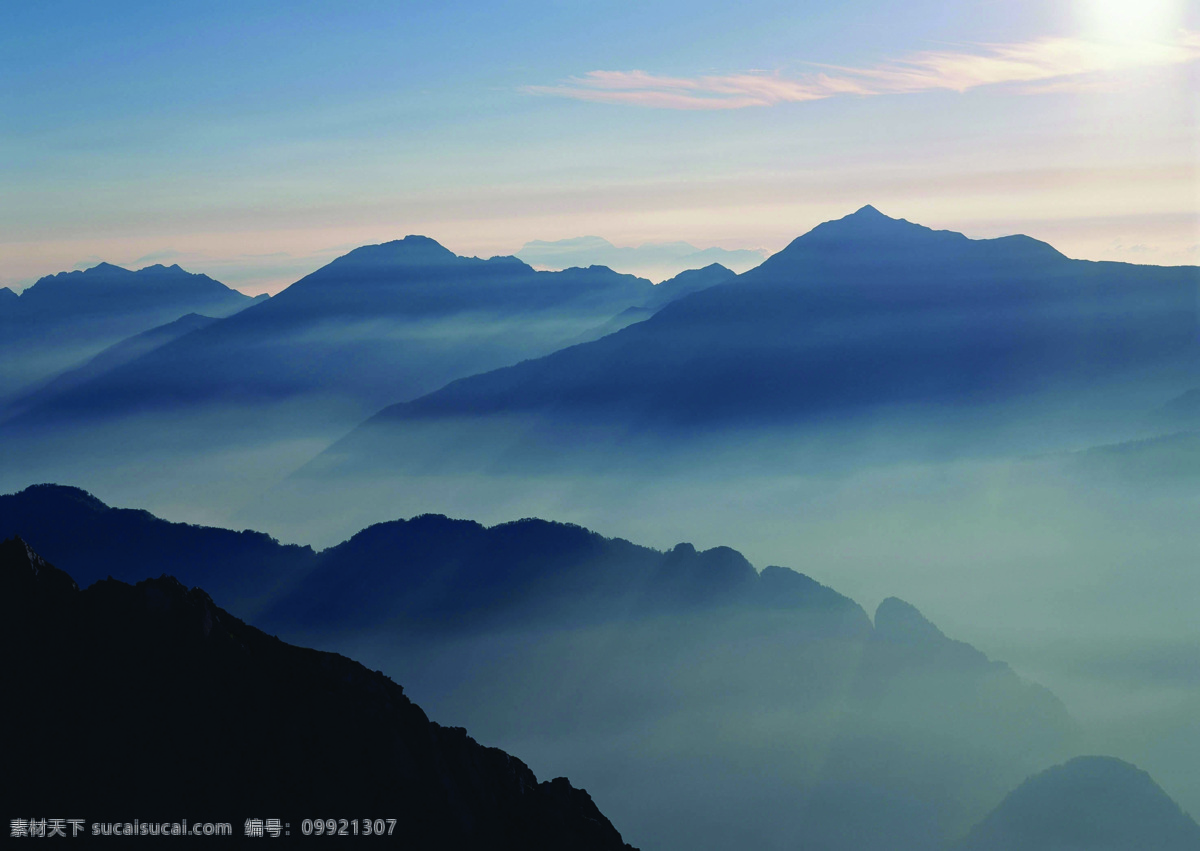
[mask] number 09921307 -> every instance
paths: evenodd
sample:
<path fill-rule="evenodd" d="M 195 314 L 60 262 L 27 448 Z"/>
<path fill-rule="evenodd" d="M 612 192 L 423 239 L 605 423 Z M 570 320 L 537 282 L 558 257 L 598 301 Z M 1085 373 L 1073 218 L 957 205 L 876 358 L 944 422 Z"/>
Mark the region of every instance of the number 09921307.
<path fill-rule="evenodd" d="M 332 835 L 391 836 L 398 819 L 365 819 L 304 819 L 301 824 L 301 832 L 305 835 Z"/>

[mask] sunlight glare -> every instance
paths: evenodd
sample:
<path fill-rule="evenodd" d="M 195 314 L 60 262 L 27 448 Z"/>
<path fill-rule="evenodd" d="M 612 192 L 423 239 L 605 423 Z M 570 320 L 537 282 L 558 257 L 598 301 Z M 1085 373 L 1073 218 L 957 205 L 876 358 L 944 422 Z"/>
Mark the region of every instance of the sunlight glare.
<path fill-rule="evenodd" d="M 1078 0 L 1078 9 L 1088 35 L 1106 40 L 1125 41 L 1167 40 L 1173 37 L 1181 23 L 1183 8 L 1183 0 Z"/>

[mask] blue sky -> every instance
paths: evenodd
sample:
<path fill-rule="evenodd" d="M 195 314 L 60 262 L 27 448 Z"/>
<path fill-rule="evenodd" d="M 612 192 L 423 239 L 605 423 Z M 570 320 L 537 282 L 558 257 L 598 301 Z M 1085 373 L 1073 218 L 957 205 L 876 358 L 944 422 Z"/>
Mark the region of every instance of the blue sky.
<path fill-rule="evenodd" d="M 1200 90 L 1200 12 L 1185 0 L 901 3 L 859 3 L 404 3 L 8 4 L 0 16 L 0 282 L 19 286 L 41 275 L 102 259 L 133 266 L 168 259 L 254 291 L 275 290 L 352 246 L 420 231 L 466 254 L 510 253 L 527 241 L 597 234 L 623 246 L 661 240 L 774 250 L 817 223 L 871 202 L 891 214 L 980 236 L 1021 231 L 1049 240 L 1073 256 L 1158 263 L 1200 263 L 1200 148 L 1195 91 Z"/>

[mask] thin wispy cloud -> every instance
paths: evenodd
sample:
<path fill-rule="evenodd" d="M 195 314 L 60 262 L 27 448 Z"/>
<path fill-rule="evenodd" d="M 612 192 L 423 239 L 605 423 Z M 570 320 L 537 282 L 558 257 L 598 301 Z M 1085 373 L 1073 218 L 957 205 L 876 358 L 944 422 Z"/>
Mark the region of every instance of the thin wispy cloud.
<path fill-rule="evenodd" d="M 527 86 L 527 92 L 598 102 L 684 110 L 734 109 L 818 100 L 843 95 L 863 96 L 949 90 L 961 92 L 983 86 L 1020 84 L 1027 93 L 1095 89 L 1095 75 L 1145 68 L 1187 64 L 1200 58 L 1200 33 L 1182 32 L 1171 42 L 1141 40 L 1099 41 L 1067 37 L 1039 39 L 1022 43 L 978 45 L 970 49 L 926 51 L 872 67 L 815 66 L 822 70 L 793 78 L 777 72 L 752 71 L 728 75 L 688 77 L 657 76 L 643 71 L 592 71 L 554 86 Z"/>

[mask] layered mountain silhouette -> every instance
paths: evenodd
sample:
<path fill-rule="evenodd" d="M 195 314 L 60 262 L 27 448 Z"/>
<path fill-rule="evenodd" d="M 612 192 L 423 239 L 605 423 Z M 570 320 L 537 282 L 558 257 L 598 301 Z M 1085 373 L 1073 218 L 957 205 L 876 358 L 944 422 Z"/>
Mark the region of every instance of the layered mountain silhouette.
<path fill-rule="evenodd" d="M 567 343 L 573 345 L 594 341 L 650 317 L 665 305 L 686 295 L 735 278 L 734 272 L 719 264 L 711 264 L 703 268 L 687 270 L 656 285 L 643 303 L 628 308 L 602 324 L 588 330 Z"/>
<path fill-rule="evenodd" d="M 124 820 L 132 800 L 142 821 L 177 821 L 182 807 L 209 820 L 231 822 L 238 836 L 247 817 L 279 816 L 298 835 L 301 819 L 335 812 L 357 819 L 395 819 L 394 837 L 412 848 L 628 849 L 621 836 L 588 795 L 562 778 L 540 783 L 524 763 L 502 751 L 481 746 L 460 729 L 434 725 L 395 682 L 344 657 L 288 645 L 220 610 L 206 593 L 167 576 L 130 585 L 109 578 L 81 591 L 70 576 L 43 560 L 21 538 L 0 541 L 0 586 L 5 606 L 2 634 L 5 666 L 19 686 L 6 699 L 6 724 L 12 734 L 3 797 L 14 813 L 37 813 L 54 806 L 91 821 Z"/>
<path fill-rule="evenodd" d="M 992 660 L 971 645 L 948 638 L 913 606 L 893 597 L 879 604 L 848 702 L 848 721 L 841 730 L 807 808 L 806 835 L 815 845 L 829 851 L 863 849 L 902 851 L 936 848 L 961 835 L 995 800 L 1022 777 L 1022 766 L 1035 766 L 1070 746 L 1074 729 L 1062 704 L 1048 690 L 1022 681 L 1006 664 Z"/>
<path fill-rule="evenodd" d="M 665 553 L 568 524 L 529 519 L 488 528 L 475 522 L 430 515 L 372 525 L 341 544 L 317 553 L 307 546 L 283 545 L 266 534 L 168 522 L 143 510 L 112 508 L 79 488 L 45 484 L 0 497 L 0 537 L 18 535 L 87 584 L 108 576 L 126 581 L 169 570 L 183 582 L 219 590 L 240 612 L 278 629 L 368 629 L 388 625 L 412 634 L 478 632 L 514 624 L 551 623 L 571 626 L 671 612 L 706 611 L 732 606 L 810 612 L 853 637 L 869 631 L 869 620 L 857 603 L 789 568 L 769 567 L 760 574 L 737 552 L 724 546 L 701 552 L 684 543 Z"/>
<path fill-rule="evenodd" d="M 643 305 L 643 309 L 656 310 L 682 297 L 732 280 L 736 275 L 732 270 L 718 263 L 713 263 L 699 268 L 686 270 L 671 278 L 663 281 L 655 287 L 649 300 Z"/>
<path fill-rule="evenodd" d="M 28 392 L 19 395 L 8 404 L 8 415 L 15 415 L 21 411 L 76 391 L 86 397 L 86 392 L 79 389 L 102 377 L 109 372 L 187 334 L 212 324 L 217 318 L 190 313 L 171 322 L 134 335 L 107 348 L 80 366 L 66 371 Z"/>
<path fill-rule="evenodd" d="M 596 534 L 579 526 L 529 519 L 487 528 L 474 522 L 428 515 L 371 526 L 340 545 L 319 554 L 317 567 L 263 615 L 264 620 L 281 628 L 336 629 L 386 627 L 408 633 L 482 632 L 516 626 L 547 625 L 572 627 L 649 617 L 661 613 L 712 611 L 732 607 L 787 609 L 821 619 L 829 632 L 860 636 L 870 627 L 864 612 L 852 600 L 788 568 L 770 567 L 760 575 L 739 553 L 724 546 L 701 552 L 684 543 L 665 553 Z"/>
<path fill-rule="evenodd" d="M 266 297 L 253 299 L 205 275 L 186 272 L 178 266 L 153 265 L 134 272 L 105 262 L 85 270 L 61 273 L 42 278 L 15 297 L 9 289 L 9 296 L 0 298 L 0 350 L 6 365 L 0 373 L 0 395 L 5 395 L 81 363 L 119 341 L 176 320 L 190 313 L 216 317 L 228 316 Z"/>
<path fill-rule="evenodd" d="M 491 527 L 430 515 L 378 524 L 325 551 L 282 545 L 264 535 L 165 522 L 144 511 L 110 508 L 79 489 L 44 484 L 0 498 L 0 537 L 17 534 L 88 582 L 123 593 L 150 594 L 156 583 L 131 589 L 121 581 L 170 571 L 185 583 L 226 589 L 241 612 L 292 642 L 370 648 L 371 663 L 398 672 L 434 711 L 502 742 L 521 742 L 554 773 L 566 773 L 560 753 L 574 753 L 592 791 L 613 802 L 610 813 L 635 833 L 677 847 L 719 847 L 741 821 L 756 822 L 772 811 L 771 823 L 754 828 L 765 844 L 817 839 L 827 848 L 929 848 L 961 835 L 1023 777 L 1067 755 L 1074 726 L 1056 698 L 968 645 L 948 638 L 909 604 L 889 597 L 870 620 L 857 603 L 797 571 L 775 566 L 758 571 L 736 551 L 722 546 L 700 552 L 687 543 L 662 552 L 565 524 L 530 519 Z M 646 747 L 614 752 L 606 737 L 651 736 Z M 686 769 L 689 793 L 677 792 L 670 779 Z M 718 792 L 733 782 L 745 788 L 724 800 Z M 733 767 L 748 759 L 756 766 L 751 777 Z"/>
<path fill-rule="evenodd" d="M 177 316 L 187 312 L 202 312 L 206 307 L 212 315 L 226 315 L 256 300 L 202 274 L 189 273 L 177 265 L 167 266 L 157 264 L 134 271 L 103 262 L 91 268 L 43 277 L 21 293 L 16 301 L 5 300 L 6 316 L 18 316 L 27 321 L 41 320 L 56 323 L 65 323 L 84 317 L 93 317 L 102 322 L 117 324 L 122 316 L 155 313 Z"/>
<path fill-rule="evenodd" d="M 1110 757 L 1079 757 L 1030 777 L 1012 792 L 954 848 L 958 851 L 1121 851 L 1193 851 L 1200 848 L 1200 827 L 1161 789 L 1147 773 L 1126 762 Z"/>
<path fill-rule="evenodd" d="M 348 454 L 405 454 L 406 424 L 472 420 L 483 424 L 470 433 L 473 443 L 487 439 L 489 420 L 533 419 L 539 442 L 549 433 L 569 444 L 571 430 L 585 422 L 649 431 L 778 425 L 860 417 L 891 408 L 953 410 L 1017 401 L 1041 394 L 1060 396 L 1131 376 L 1147 377 L 1195 363 L 1197 268 L 1139 266 L 1071 260 L 1044 243 L 1022 236 L 979 240 L 890 218 L 867 206 L 850 216 L 818 226 L 750 272 L 671 303 L 652 317 L 602 339 L 507 368 L 457 381 L 434 393 L 384 410 L 335 451 Z"/>
<path fill-rule="evenodd" d="M 22 420 L 30 424 L 122 416 L 149 410 L 188 410 L 205 404 L 258 405 L 309 397 L 337 408 L 350 424 L 398 397 L 409 398 L 434 389 L 452 379 L 546 353 L 566 343 L 603 334 L 607 323 L 628 308 L 655 309 L 675 296 L 723 279 L 728 272 L 713 268 L 657 287 L 645 280 L 597 266 L 540 273 L 513 257 L 471 258 L 457 256 L 430 238 L 410 236 L 389 243 L 359 248 L 321 268 L 255 309 L 191 333 L 34 407 Z"/>

